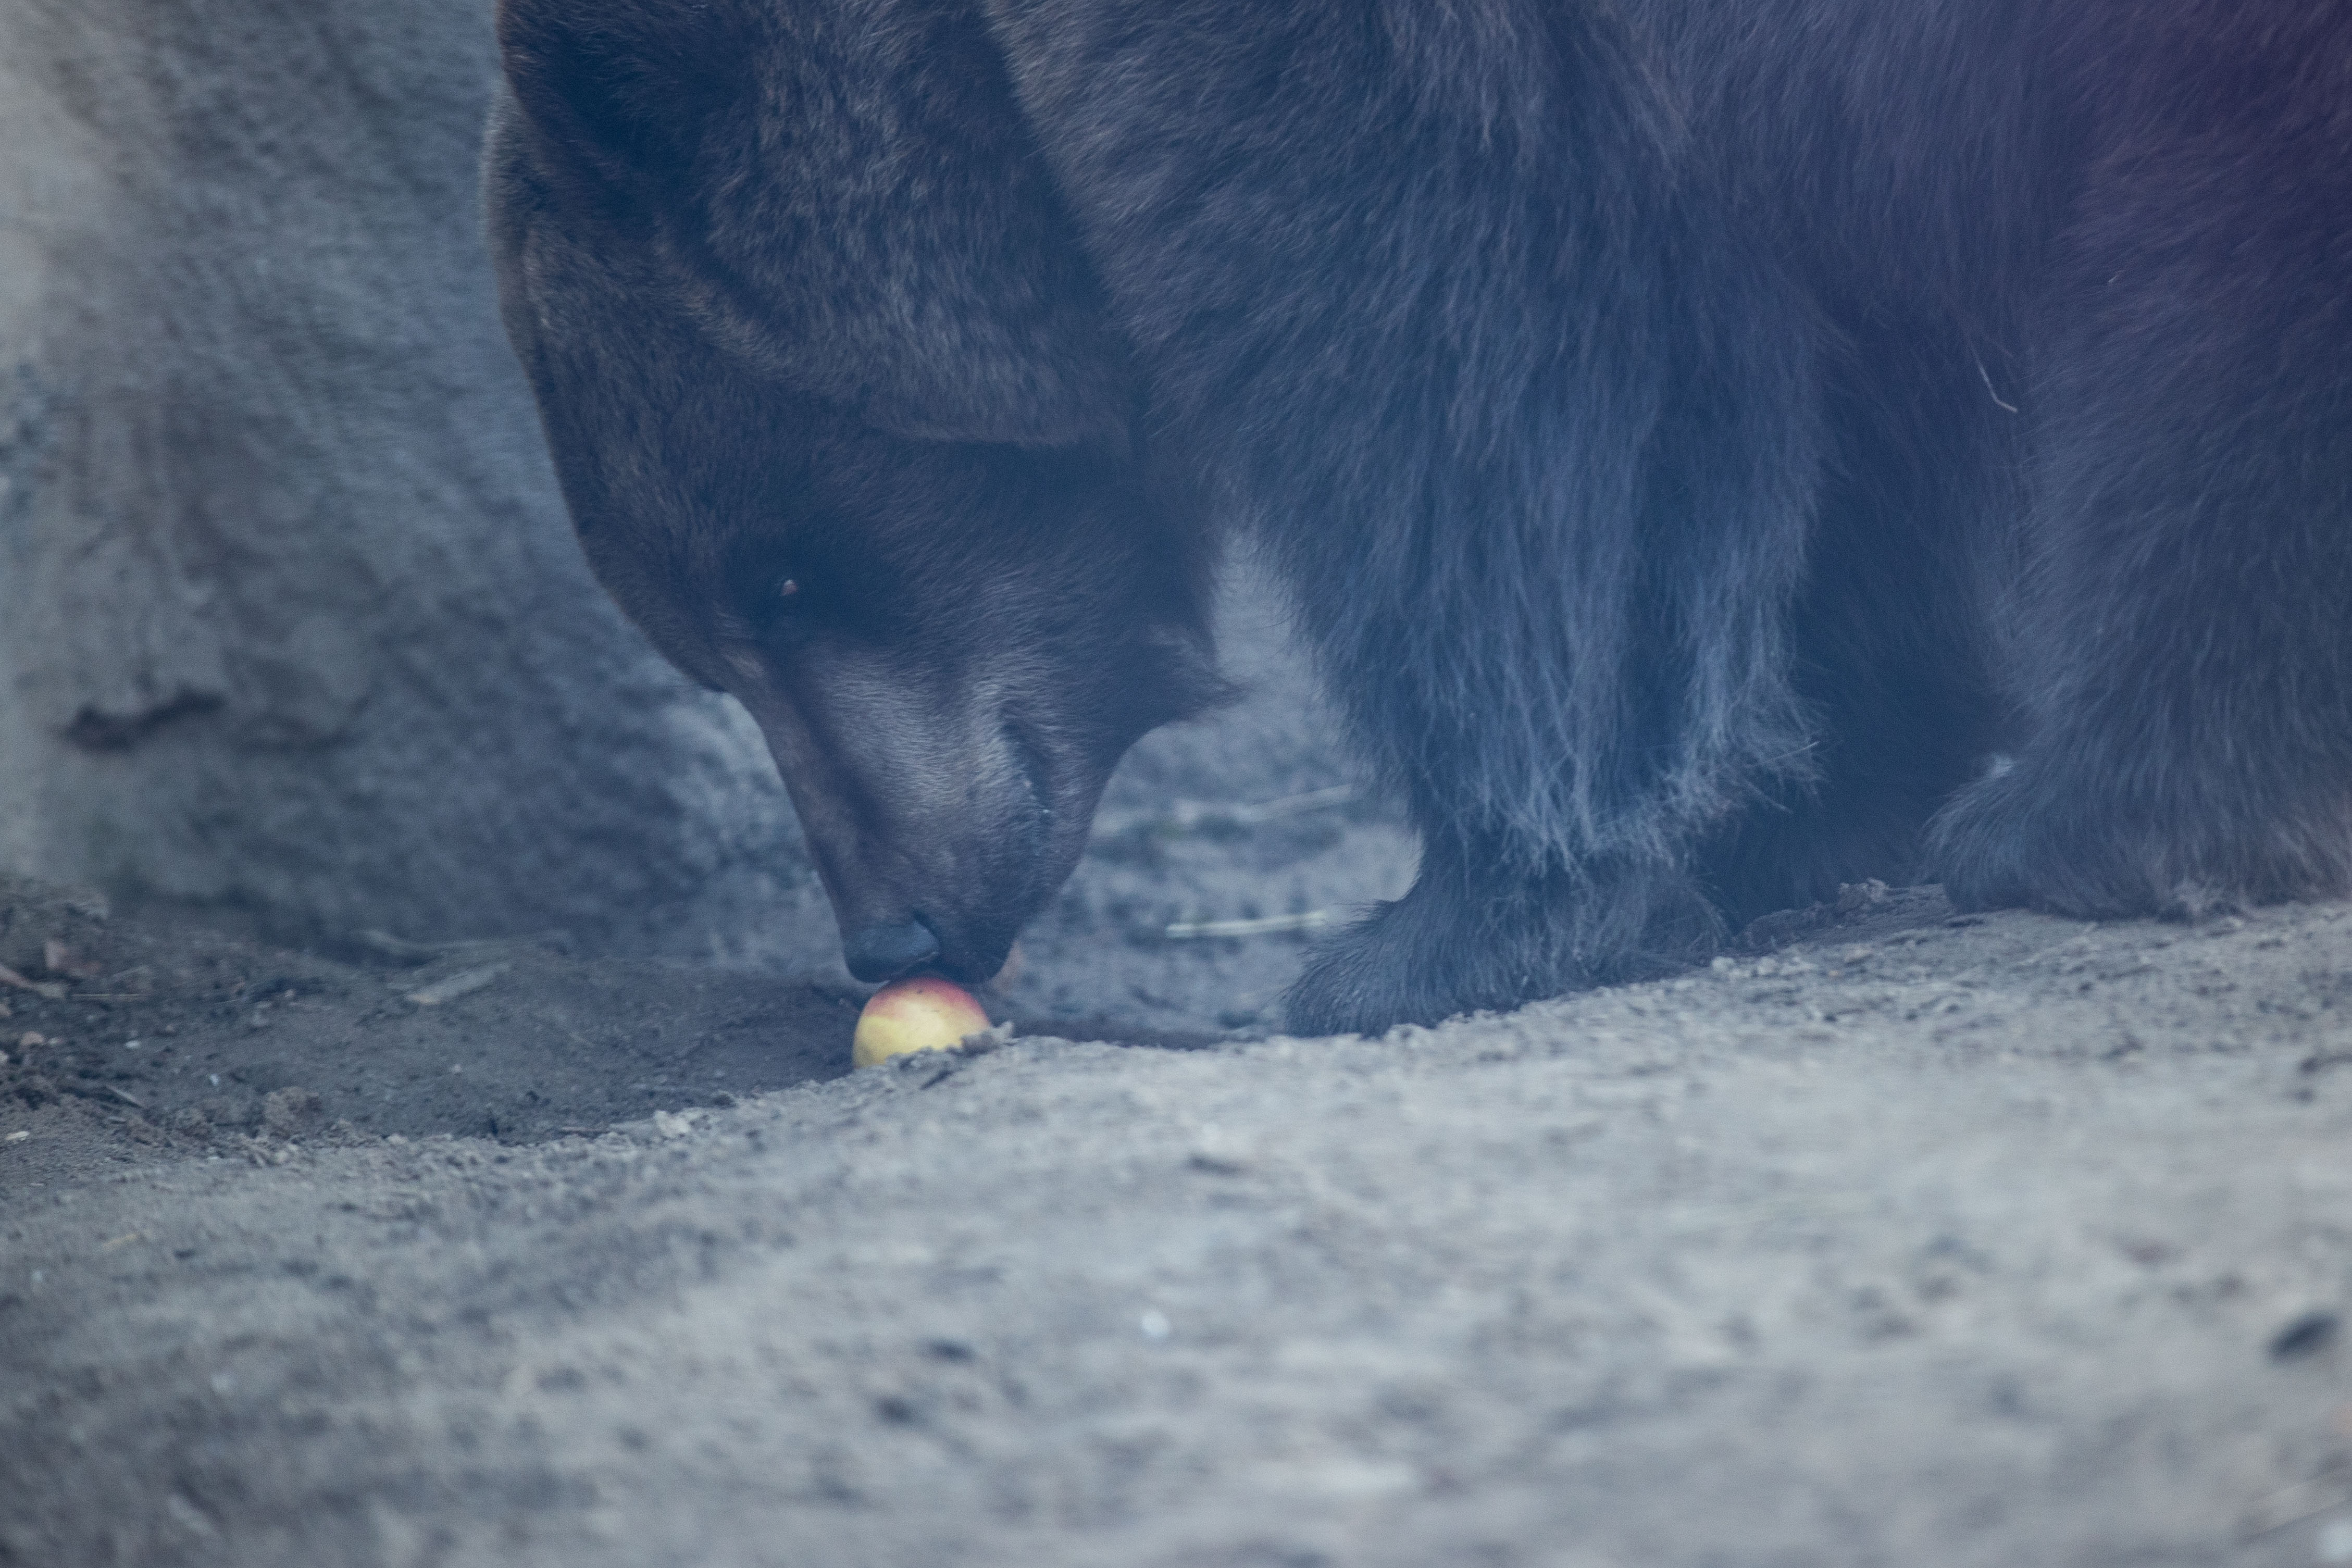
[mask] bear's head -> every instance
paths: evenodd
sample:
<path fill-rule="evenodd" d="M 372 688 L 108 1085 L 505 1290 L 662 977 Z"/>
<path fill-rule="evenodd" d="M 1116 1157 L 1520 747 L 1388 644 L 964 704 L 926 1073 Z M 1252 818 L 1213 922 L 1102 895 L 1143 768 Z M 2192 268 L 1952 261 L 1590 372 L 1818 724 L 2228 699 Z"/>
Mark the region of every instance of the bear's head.
<path fill-rule="evenodd" d="M 1219 696 L 1206 623 L 1207 544 L 1149 493 L 1133 450 L 1137 406 L 1122 349 L 1042 177 L 1012 142 L 1011 109 L 979 39 L 919 101 L 939 123 L 779 125 L 779 115 L 854 115 L 855 82 L 814 107 L 791 86 L 756 79 L 777 8 L 505 1 L 499 19 L 510 86 L 493 121 L 485 184 L 506 324 L 536 392 L 563 491 L 593 570 L 626 613 L 684 673 L 739 698 L 764 731 L 836 912 L 851 972 L 871 981 L 923 966 L 984 981 L 1078 859 L 1108 773 L 1137 737 Z M 934 39 L 909 46 L 918 59 L 941 60 Z"/>

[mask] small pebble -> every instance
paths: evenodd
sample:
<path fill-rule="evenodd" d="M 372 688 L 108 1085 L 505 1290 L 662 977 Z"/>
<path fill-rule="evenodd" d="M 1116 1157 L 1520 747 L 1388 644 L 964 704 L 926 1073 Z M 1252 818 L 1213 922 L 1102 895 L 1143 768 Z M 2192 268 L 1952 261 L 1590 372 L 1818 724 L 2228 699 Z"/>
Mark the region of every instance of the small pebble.
<path fill-rule="evenodd" d="M 269 1132 L 280 1138 L 289 1138 L 320 1124 L 324 1119 L 324 1102 L 316 1092 L 299 1087 L 288 1087 L 275 1091 L 264 1098 L 263 1108 L 264 1125 Z"/>
<path fill-rule="evenodd" d="M 2334 1343 L 2340 1331 L 2340 1321 L 2335 1312 L 2313 1310 L 2290 1321 L 2274 1335 L 2269 1346 L 2269 1353 L 2274 1360 L 2290 1360 L 2317 1353 Z"/>

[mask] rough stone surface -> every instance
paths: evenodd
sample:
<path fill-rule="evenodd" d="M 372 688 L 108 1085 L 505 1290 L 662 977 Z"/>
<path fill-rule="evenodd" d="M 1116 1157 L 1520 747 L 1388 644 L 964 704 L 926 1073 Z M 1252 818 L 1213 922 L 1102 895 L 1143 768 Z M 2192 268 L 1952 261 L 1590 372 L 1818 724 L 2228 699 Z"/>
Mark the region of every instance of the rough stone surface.
<path fill-rule="evenodd" d="M 600 597 L 570 542 L 526 393 L 497 325 L 476 210 L 476 149 L 493 68 L 487 7 L 471 0 L 19 0 L 0 12 L 0 867 L 103 885 L 115 893 L 241 907 L 278 931 L 331 939 L 370 927 L 430 939 L 549 928 L 700 953 L 789 957 L 823 933 L 779 785 L 741 715 L 671 678 Z"/>

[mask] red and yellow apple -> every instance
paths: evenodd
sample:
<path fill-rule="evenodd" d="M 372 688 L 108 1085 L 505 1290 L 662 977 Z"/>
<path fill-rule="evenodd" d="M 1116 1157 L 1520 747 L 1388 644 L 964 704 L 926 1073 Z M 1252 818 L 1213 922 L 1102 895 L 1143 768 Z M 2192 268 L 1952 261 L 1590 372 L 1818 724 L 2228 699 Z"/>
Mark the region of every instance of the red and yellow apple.
<path fill-rule="evenodd" d="M 909 1052 L 953 1048 L 968 1036 L 989 1028 L 990 1019 L 971 994 L 953 983 L 939 976 L 919 975 L 885 984 L 867 1000 L 859 1016 L 853 1037 L 853 1064 L 863 1068 Z"/>

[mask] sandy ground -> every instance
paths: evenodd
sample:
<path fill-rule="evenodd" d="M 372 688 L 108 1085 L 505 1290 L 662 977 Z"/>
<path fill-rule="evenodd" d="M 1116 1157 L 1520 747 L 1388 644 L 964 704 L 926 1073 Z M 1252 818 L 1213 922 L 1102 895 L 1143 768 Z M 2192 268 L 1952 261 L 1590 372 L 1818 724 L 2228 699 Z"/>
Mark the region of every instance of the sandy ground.
<path fill-rule="evenodd" d="M 1541 1564 L 2302 1564 L 2352 1562 L 2352 907 L 2295 908 L 2197 928 L 1952 917 L 1932 891 L 1868 898 L 1769 956 L 1377 1041 L 1158 1036 L 1159 1048 L 1029 1035 L 994 1050 L 845 1071 L 852 995 L 820 984 L 576 960 L 539 943 L 363 964 L 285 952 L 17 886 L 1 898 L 0 959 L 63 998 L 7 986 L 0 1136 L 0 1561 L 15 1563 Z M 1279 937 L 1130 948 L 1214 976 L 1296 962 Z"/>
<path fill-rule="evenodd" d="M 0 1564 L 1094 1565 L 1160 1567 L 2352 1564 L 2352 906 L 2282 909 L 2195 928 L 1955 917 L 1934 891 L 1855 892 L 1844 908 L 1775 919 L 1714 969 L 1373 1041 L 1270 1038 L 1276 1000 L 1317 920 L 1406 885 L 1411 840 L 1350 784 L 1270 603 L 1244 588 L 1225 639 L 1255 695 L 1212 722 L 1151 736 L 1114 781 L 1090 855 L 990 1005 L 1020 1032 L 1000 1049 L 848 1071 L 854 988 L 824 932 L 798 979 L 616 959 L 543 940 L 446 947 L 356 932 L 288 952 L 204 918 L 0 881 L 0 963 L 40 990 L 0 990 Z"/>

